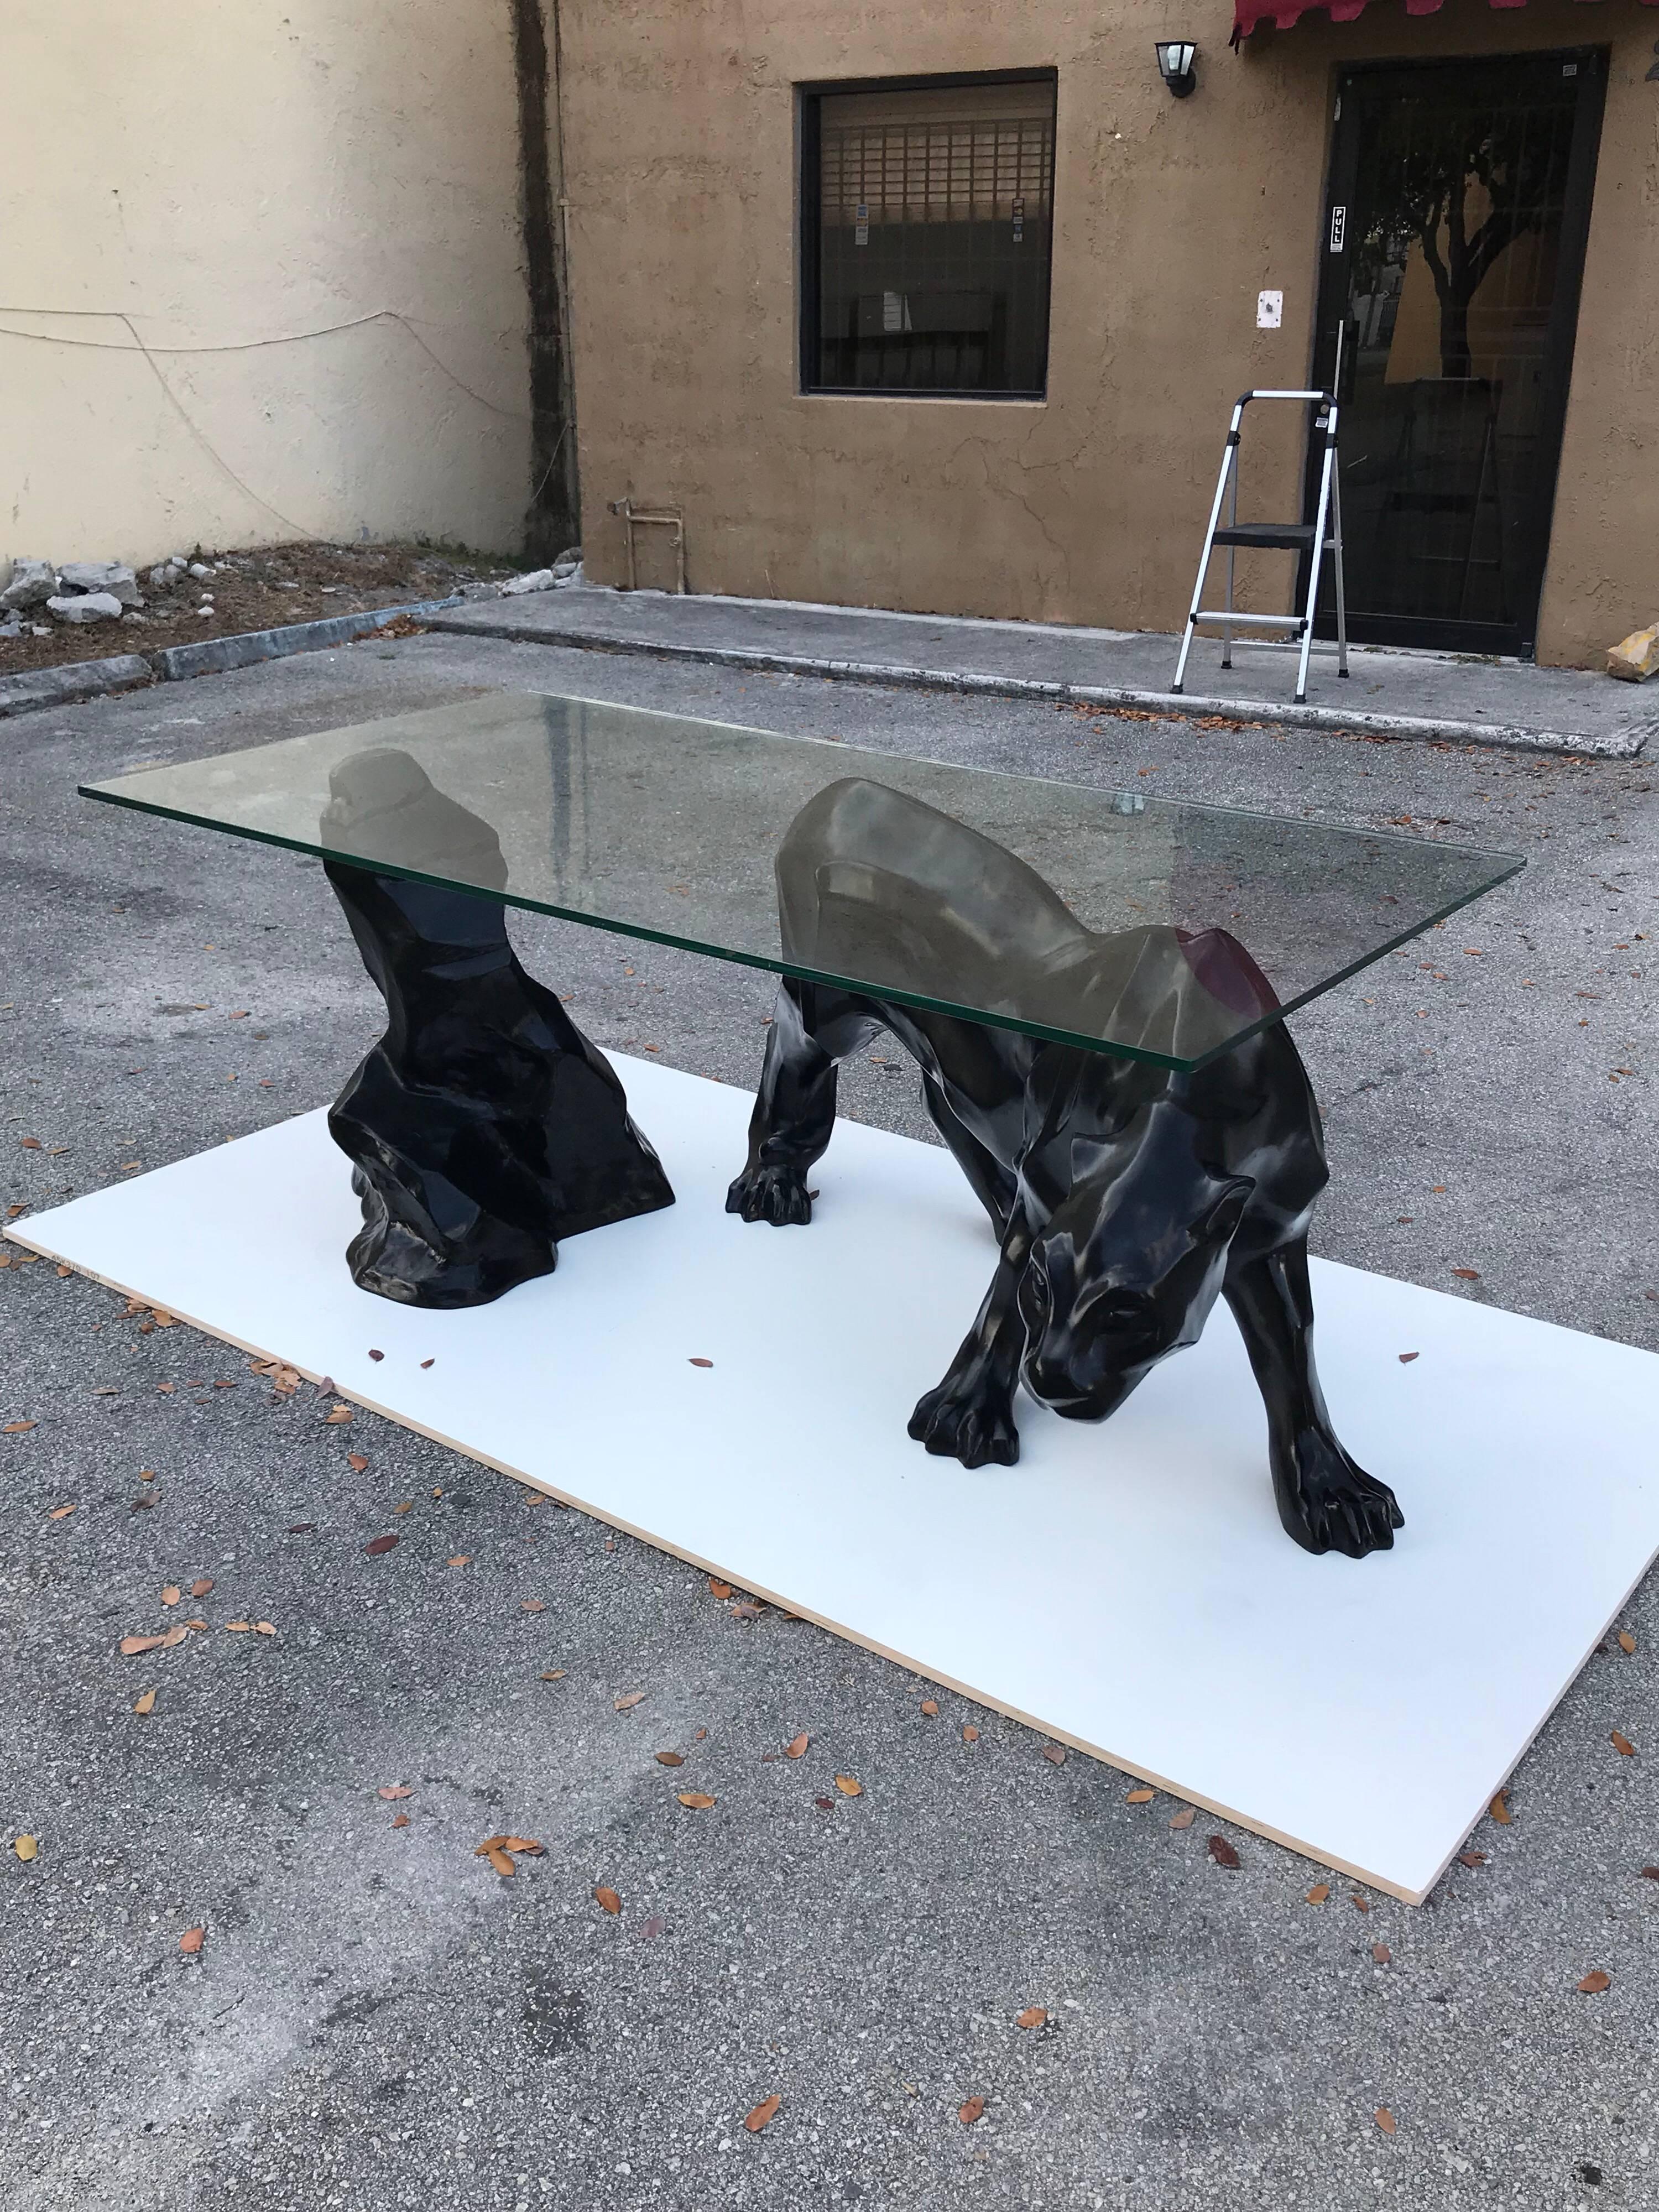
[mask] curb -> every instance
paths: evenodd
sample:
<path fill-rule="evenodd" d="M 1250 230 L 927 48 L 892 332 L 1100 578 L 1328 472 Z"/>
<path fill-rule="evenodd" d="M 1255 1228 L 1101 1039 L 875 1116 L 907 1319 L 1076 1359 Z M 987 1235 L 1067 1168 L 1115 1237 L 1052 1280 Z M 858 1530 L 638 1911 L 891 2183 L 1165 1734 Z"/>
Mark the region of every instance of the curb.
<path fill-rule="evenodd" d="M 0 679 L 0 719 L 157 682 L 169 682 L 230 672 L 274 659 L 351 642 L 404 617 L 421 619 L 471 603 L 459 594 L 443 599 L 373 610 L 208 640 L 193 644 L 46 668 Z"/>
<path fill-rule="evenodd" d="M 1286 703 L 1247 702 L 1124 687 L 1101 686 L 884 663 L 868 663 L 737 647 L 624 638 L 598 630 L 565 629 L 556 632 L 499 617 L 487 622 L 434 621 L 433 628 L 441 632 L 559 647 L 690 659 L 706 664 L 863 683 L 1154 711 L 1188 720 L 1219 714 L 1231 721 L 1249 721 L 1391 739 L 1463 744 L 1584 757 L 1628 759 L 1637 757 L 1658 723 L 1644 723 L 1621 736 L 1545 732 L 1525 727 Z"/>
<path fill-rule="evenodd" d="M 205 640 L 199 643 L 160 649 L 147 659 L 158 680 L 185 680 L 205 675 L 228 672 L 267 660 L 354 641 L 403 617 L 422 619 L 468 603 L 459 594 L 440 600 L 357 612 L 261 630 Z"/>
<path fill-rule="evenodd" d="M 139 654 L 127 654 L 89 662 L 75 663 L 27 672 L 0 679 L 0 719 L 110 692 L 147 684 L 155 679 L 149 663 Z"/>

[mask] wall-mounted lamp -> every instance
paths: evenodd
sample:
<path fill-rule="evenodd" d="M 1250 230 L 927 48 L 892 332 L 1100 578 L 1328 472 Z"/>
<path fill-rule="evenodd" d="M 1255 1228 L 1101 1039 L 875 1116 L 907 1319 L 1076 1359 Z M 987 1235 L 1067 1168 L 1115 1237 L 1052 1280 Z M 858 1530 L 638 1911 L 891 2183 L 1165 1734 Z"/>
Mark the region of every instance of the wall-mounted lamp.
<path fill-rule="evenodd" d="M 1196 48 L 1191 41 L 1171 40 L 1155 42 L 1160 76 L 1172 96 L 1179 99 L 1188 97 L 1196 87 L 1194 64 Z"/>

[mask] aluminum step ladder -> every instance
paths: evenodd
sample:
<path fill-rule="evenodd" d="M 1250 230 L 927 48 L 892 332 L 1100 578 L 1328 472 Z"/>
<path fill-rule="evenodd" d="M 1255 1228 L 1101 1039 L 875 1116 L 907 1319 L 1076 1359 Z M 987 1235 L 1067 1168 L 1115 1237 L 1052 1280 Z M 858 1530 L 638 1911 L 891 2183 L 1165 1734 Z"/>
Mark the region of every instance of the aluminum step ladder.
<path fill-rule="evenodd" d="M 1172 688 L 1176 695 L 1182 692 L 1188 660 L 1200 622 L 1219 622 L 1224 625 L 1222 668 L 1231 668 L 1234 629 L 1291 630 L 1290 639 L 1262 641 L 1275 647 L 1296 646 L 1299 653 L 1295 702 L 1305 704 L 1314 621 L 1323 558 L 1333 555 L 1340 677 L 1348 677 L 1340 478 L 1337 465 L 1338 404 L 1333 392 L 1322 391 L 1255 390 L 1243 392 L 1234 407 Z M 1314 410 L 1313 429 L 1323 434 L 1323 454 L 1316 517 L 1312 523 L 1238 523 L 1238 453 L 1244 408 L 1255 401 L 1298 402 Z M 1241 547 L 1289 551 L 1310 556 L 1306 602 L 1301 614 L 1267 615 L 1240 611 L 1234 605 L 1236 552 Z M 1220 609 L 1204 609 L 1201 603 L 1212 558 L 1218 546 L 1227 551 L 1226 605 Z M 1224 504 L 1228 508 L 1228 520 L 1221 521 Z"/>

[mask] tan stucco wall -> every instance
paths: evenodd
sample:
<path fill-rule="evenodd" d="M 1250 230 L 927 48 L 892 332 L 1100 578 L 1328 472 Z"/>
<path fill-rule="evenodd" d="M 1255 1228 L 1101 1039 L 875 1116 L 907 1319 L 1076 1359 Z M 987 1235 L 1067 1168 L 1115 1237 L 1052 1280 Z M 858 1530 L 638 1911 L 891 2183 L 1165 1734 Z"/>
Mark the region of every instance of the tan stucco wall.
<path fill-rule="evenodd" d="M 1358 23 L 1334 27 L 1322 14 L 1231 54 L 1229 0 L 1200 0 L 1176 21 L 1164 0 L 565 0 L 563 91 L 586 555 L 591 575 L 621 581 L 621 532 L 606 505 L 622 498 L 684 507 L 692 589 L 1169 630 L 1182 618 L 1231 402 L 1246 385 L 1301 384 L 1308 373 L 1334 72 L 1347 61 L 1607 44 L 1613 52 L 1553 545 L 1541 611 L 1540 658 L 1576 662 L 1659 613 L 1659 501 L 1649 458 L 1659 450 L 1659 88 L 1644 82 L 1659 16 L 1626 0 L 1595 8 L 1540 0 L 1519 13 L 1454 0 L 1437 16 L 1408 20 L 1396 0 L 1376 0 Z M 793 86 L 805 81 L 1047 66 L 1059 70 L 1053 303 L 1048 399 L 1042 404 L 804 397 L 797 391 Z M 1200 41 L 1199 91 L 1176 104 L 1157 78 L 1152 41 L 1176 28 Z M 1255 329 L 1256 293 L 1284 290 L 1284 328 Z M 1296 510 L 1290 441 L 1283 489 L 1268 513 Z"/>
<path fill-rule="evenodd" d="M 13 556 L 146 560 L 191 545 L 422 534 L 504 550 L 518 544 L 529 490 L 525 287 L 520 268 L 516 119 L 509 15 L 504 1 L 191 0 L 67 11 L 54 0 L 9 0 L 0 41 L 0 574 Z M 407 317 L 317 337 L 290 338 L 382 310 Z"/>

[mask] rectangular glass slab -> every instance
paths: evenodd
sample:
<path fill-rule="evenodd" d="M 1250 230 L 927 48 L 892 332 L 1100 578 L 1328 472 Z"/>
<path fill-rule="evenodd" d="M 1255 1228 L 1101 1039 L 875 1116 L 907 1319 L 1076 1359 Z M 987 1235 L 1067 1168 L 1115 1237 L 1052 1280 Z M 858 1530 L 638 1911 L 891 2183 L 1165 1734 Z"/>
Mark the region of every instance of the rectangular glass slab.
<path fill-rule="evenodd" d="M 950 765 L 606 702 L 533 694 L 487 693 L 417 712 L 85 785 L 83 795 L 381 872 L 477 892 L 501 902 L 1093 1050 L 1189 1071 L 1306 1002 L 1520 870 L 1512 854 Z M 791 893 L 790 923 L 779 921 L 780 848 Z"/>

